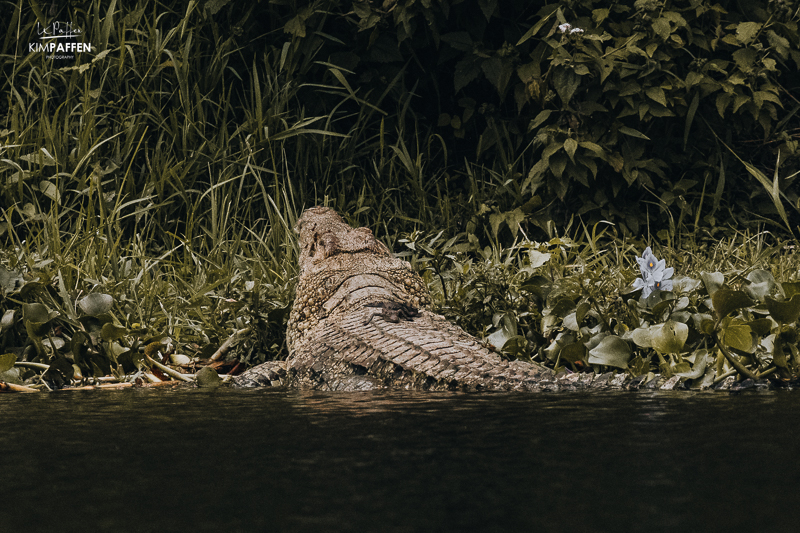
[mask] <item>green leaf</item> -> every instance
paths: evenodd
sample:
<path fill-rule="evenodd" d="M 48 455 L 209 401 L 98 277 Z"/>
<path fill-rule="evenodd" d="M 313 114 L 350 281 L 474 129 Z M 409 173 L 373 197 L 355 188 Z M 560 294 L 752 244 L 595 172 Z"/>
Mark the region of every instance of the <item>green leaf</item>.
<path fill-rule="evenodd" d="M 501 97 L 505 94 L 508 83 L 513 72 L 513 65 L 509 62 L 505 62 L 497 57 L 493 57 L 484 61 L 481 65 L 481 67 L 486 77 L 495 87 L 498 93 Z"/>
<path fill-rule="evenodd" d="M 47 329 L 46 324 L 54 317 L 46 306 L 40 303 L 34 303 L 30 304 L 23 304 L 23 318 L 26 328 L 31 335 L 39 336 L 45 333 Z"/>
<path fill-rule="evenodd" d="M 652 27 L 653 31 L 663 40 L 666 40 L 669 36 L 671 32 L 671 28 L 668 20 L 662 17 L 661 17 L 652 22 Z"/>
<path fill-rule="evenodd" d="M 476 79 L 481 71 L 480 66 L 475 56 L 469 56 L 455 64 L 454 79 L 454 86 L 455 92 L 458 92 L 471 82 Z"/>
<path fill-rule="evenodd" d="M 746 323 L 753 331 L 758 337 L 764 337 L 770 334 L 772 328 L 773 322 L 768 318 L 762 318 L 753 320 Z"/>
<path fill-rule="evenodd" d="M 0 288 L 4 294 L 10 294 L 20 289 L 24 284 L 24 279 L 19 272 L 9 270 L 2 266 L 0 266 Z"/>
<path fill-rule="evenodd" d="M 736 33 L 736 37 L 739 42 L 746 45 L 752 41 L 760 30 L 762 26 L 762 24 L 758 22 L 742 22 L 737 25 Z"/>
<path fill-rule="evenodd" d="M 667 102 L 665 94 L 661 87 L 651 87 L 645 90 L 645 92 L 648 97 L 666 107 L 667 106 Z"/>
<path fill-rule="evenodd" d="M 553 76 L 553 81 L 556 91 L 561 99 L 564 107 L 568 107 L 571 100 L 580 83 L 580 78 L 572 69 L 563 67 L 557 70 Z"/>
<path fill-rule="evenodd" d="M 575 152 L 578 146 L 578 142 L 572 138 L 568 138 L 564 143 L 564 149 L 574 164 L 574 156 Z"/>
<path fill-rule="evenodd" d="M 618 131 L 625 135 L 634 137 L 650 141 L 650 138 L 645 135 L 637 130 L 626 126 L 620 126 Z"/>
<path fill-rule="evenodd" d="M 609 335 L 602 340 L 599 345 L 589 351 L 589 364 L 598 364 L 612 366 L 623 369 L 627 368 L 628 362 L 631 356 L 631 350 L 627 342 L 615 335 Z"/>
<path fill-rule="evenodd" d="M 651 332 L 652 343 L 652 347 L 660 353 L 680 353 L 683 348 L 688 337 L 688 325 L 670 320 Z"/>
<path fill-rule="evenodd" d="M 797 321 L 800 316 L 800 294 L 794 294 L 790 300 L 778 301 L 768 296 L 764 299 L 768 310 L 773 319 L 780 323 L 787 324 L 792 324 Z"/>
<path fill-rule="evenodd" d="M 478 3 L 482 12 L 483 12 L 484 16 L 488 22 L 495 11 L 499 0 L 479 0 Z"/>
<path fill-rule="evenodd" d="M 638 346 L 644 348 L 648 348 L 652 347 L 652 339 L 653 335 L 652 330 L 659 326 L 651 326 L 649 327 L 642 327 L 634 329 L 630 334 L 629 338 Z"/>
<path fill-rule="evenodd" d="M 78 305 L 84 313 L 90 316 L 96 316 L 106 313 L 111 310 L 113 303 L 113 297 L 107 294 L 94 293 L 88 295 L 79 301 Z"/>
<path fill-rule="evenodd" d="M 14 323 L 14 318 L 16 313 L 16 309 L 9 309 L 5 311 L 0 319 L 0 333 L 4 329 L 10 328 Z"/>
<path fill-rule="evenodd" d="M 486 338 L 497 350 L 502 350 L 506 343 L 514 337 L 517 336 L 517 325 L 515 317 L 509 313 L 505 313 L 502 318 L 502 327 Z"/>
<path fill-rule="evenodd" d="M 123 337 L 128 331 L 126 327 L 118 326 L 111 323 L 107 323 L 102 326 L 101 332 L 101 338 L 106 341 L 113 340 L 117 340 Z"/>
<path fill-rule="evenodd" d="M 585 361 L 586 357 L 586 347 L 580 342 L 565 345 L 561 350 L 559 356 L 563 359 L 572 363 L 579 361 Z"/>
<path fill-rule="evenodd" d="M 533 131 L 548 119 L 553 110 L 543 110 L 538 114 L 530 124 L 528 128 L 529 131 Z"/>
<path fill-rule="evenodd" d="M 724 318 L 734 311 L 753 305 L 753 301 L 742 291 L 738 291 L 727 289 L 718 289 L 712 296 L 712 302 L 718 318 Z"/>
<path fill-rule="evenodd" d="M 742 324 L 731 324 L 723 329 L 723 339 L 726 345 L 737 350 L 748 353 L 752 353 L 755 347 L 752 336 L 752 330 L 749 326 Z"/>
<path fill-rule="evenodd" d="M 713 359 L 708 356 L 708 352 L 704 349 L 700 349 L 695 352 L 695 362 L 690 372 L 676 372 L 677 375 L 687 379 L 697 379 L 703 376 L 708 362 Z"/>
<path fill-rule="evenodd" d="M 0 355 L 0 373 L 5 372 L 10 369 L 14 367 L 14 363 L 16 362 L 16 355 L 12 353 L 8 353 Z"/>
<path fill-rule="evenodd" d="M 796 294 L 800 294 L 800 282 L 782 282 L 781 285 L 783 289 L 786 298 L 791 298 Z"/>
<path fill-rule="evenodd" d="M 697 110 L 699 105 L 700 93 L 696 92 L 694 96 L 687 112 L 686 120 L 684 129 L 683 150 L 685 151 L 687 145 L 692 123 Z"/>
<path fill-rule="evenodd" d="M 709 272 L 701 272 L 700 277 L 705 287 L 708 294 L 713 297 L 714 294 L 720 289 L 724 282 L 724 275 L 719 272 L 707 273 Z"/>
<path fill-rule="evenodd" d="M 777 286 L 774 278 L 771 273 L 765 270 L 757 269 L 749 273 L 747 277 L 747 283 L 743 285 L 742 290 L 751 298 L 756 301 L 763 302 L 765 297 L 770 294 L 772 290 Z"/>

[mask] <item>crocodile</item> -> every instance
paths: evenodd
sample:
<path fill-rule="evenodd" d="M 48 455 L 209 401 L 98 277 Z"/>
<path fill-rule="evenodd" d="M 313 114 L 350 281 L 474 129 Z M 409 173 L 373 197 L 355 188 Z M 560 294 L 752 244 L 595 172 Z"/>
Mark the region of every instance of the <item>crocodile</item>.
<path fill-rule="evenodd" d="M 460 328 L 430 310 L 431 296 L 423 280 L 406 261 L 398 258 L 366 228 L 351 228 L 334 209 L 324 207 L 314 207 L 304 211 L 294 229 L 299 235 L 299 277 L 296 294 L 287 325 L 288 358 L 284 361 L 272 361 L 253 367 L 232 380 L 235 387 L 288 386 L 326 390 L 358 391 L 385 388 L 480 391 L 536 390 L 553 381 L 553 371 L 535 363 L 506 360 Z"/>

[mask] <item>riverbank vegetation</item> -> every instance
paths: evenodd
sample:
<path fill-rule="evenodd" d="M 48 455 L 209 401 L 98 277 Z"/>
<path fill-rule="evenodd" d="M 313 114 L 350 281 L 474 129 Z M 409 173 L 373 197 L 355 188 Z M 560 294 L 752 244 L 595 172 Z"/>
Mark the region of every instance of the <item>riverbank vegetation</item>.
<path fill-rule="evenodd" d="M 268 359 L 286 358 L 285 327 L 296 281 L 297 255 L 293 224 L 304 208 L 320 204 L 336 208 L 353 226 L 366 226 L 421 272 L 434 296 L 434 308 L 510 357 L 535 360 L 570 372 L 617 370 L 636 376 L 676 376 L 689 385 L 710 384 L 727 376 L 784 383 L 797 377 L 800 367 L 796 329 L 800 303 L 800 263 L 795 238 L 800 232 L 800 132 L 798 8 L 795 2 L 636 1 L 630 5 L 584 0 L 545 3 L 493 0 L 250 2 L 216 0 L 184 3 L 75 1 L 47 3 L 18 1 L 3 30 L 0 117 L 0 380 L 60 386 L 71 380 L 113 375 L 118 379 L 171 379 L 154 361 L 189 373 L 209 365 L 225 374 Z M 27 47 L 57 20 L 70 20 L 93 49 L 70 60 L 52 59 Z M 672 289 L 644 297 L 633 283 L 642 273 L 636 260 L 648 245 L 675 270 Z"/>

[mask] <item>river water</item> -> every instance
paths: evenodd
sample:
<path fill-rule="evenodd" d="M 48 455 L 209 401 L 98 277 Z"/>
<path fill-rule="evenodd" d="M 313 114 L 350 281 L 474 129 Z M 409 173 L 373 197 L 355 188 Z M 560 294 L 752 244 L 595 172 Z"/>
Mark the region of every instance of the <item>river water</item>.
<path fill-rule="evenodd" d="M 378 392 L 370 393 L 325 393 L 270 390 L 241 391 L 231 390 L 142 390 L 92 391 L 0 395 L 0 531 L 153 531 L 305 531 L 456 532 L 531 531 L 598 532 L 643 531 L 797 531 L 796 500 L 800 485 L 800 393 L 782 391 L 731 393 L 658 392 L 485 394 Z"/>

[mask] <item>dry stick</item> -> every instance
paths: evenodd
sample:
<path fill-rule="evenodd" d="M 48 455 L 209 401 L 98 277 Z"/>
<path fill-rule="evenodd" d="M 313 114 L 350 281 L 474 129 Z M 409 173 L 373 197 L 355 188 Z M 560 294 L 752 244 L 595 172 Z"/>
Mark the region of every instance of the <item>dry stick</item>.
<path fill-rule="evenodd" d="M 216 361 L 220 359 L 229 349 L 231 344 L 236 340 L 238 336 L 243 335 L 249 333 L 252 329 L 252 327 L 248 327 L 234 332 L 218 349 L 210 358 L 211 361 Z"/>
<path fill-rule="evenodd" d="M 114 390 L 133 387 L 135 385 L 132 383 L 111 383 L 113 384 L 91 385 L 79 387 L 74 387 L 59 389 L 62 391 L 95 390 L 96 389 Z"/>
<path fill-rule="evenodd" d="M 15 366 L 26 368 L 30 368 L 34 369 L 47 371 L 50 367 L 50 365 L 40 363 L 30 362 L 26 362 L 15 362 L 14 365 Z"/>
<path fill-rule="evenodd" d="M 192 378 L 188 378 L 182 374 L 162 364 L 157 362 L 147 355 L 145 355 L 146 359 L 154 366 L 155 366 L 168 375 L 176 379 L 186 382 L 193 382 Z"/>
<path fill-rule="evenodd" d="M 40 392 L 39 390 L 25 386 L 8 383 L 0 381 L 0 392 L 6 391 L 11 392 L 34 393 Z"/>

